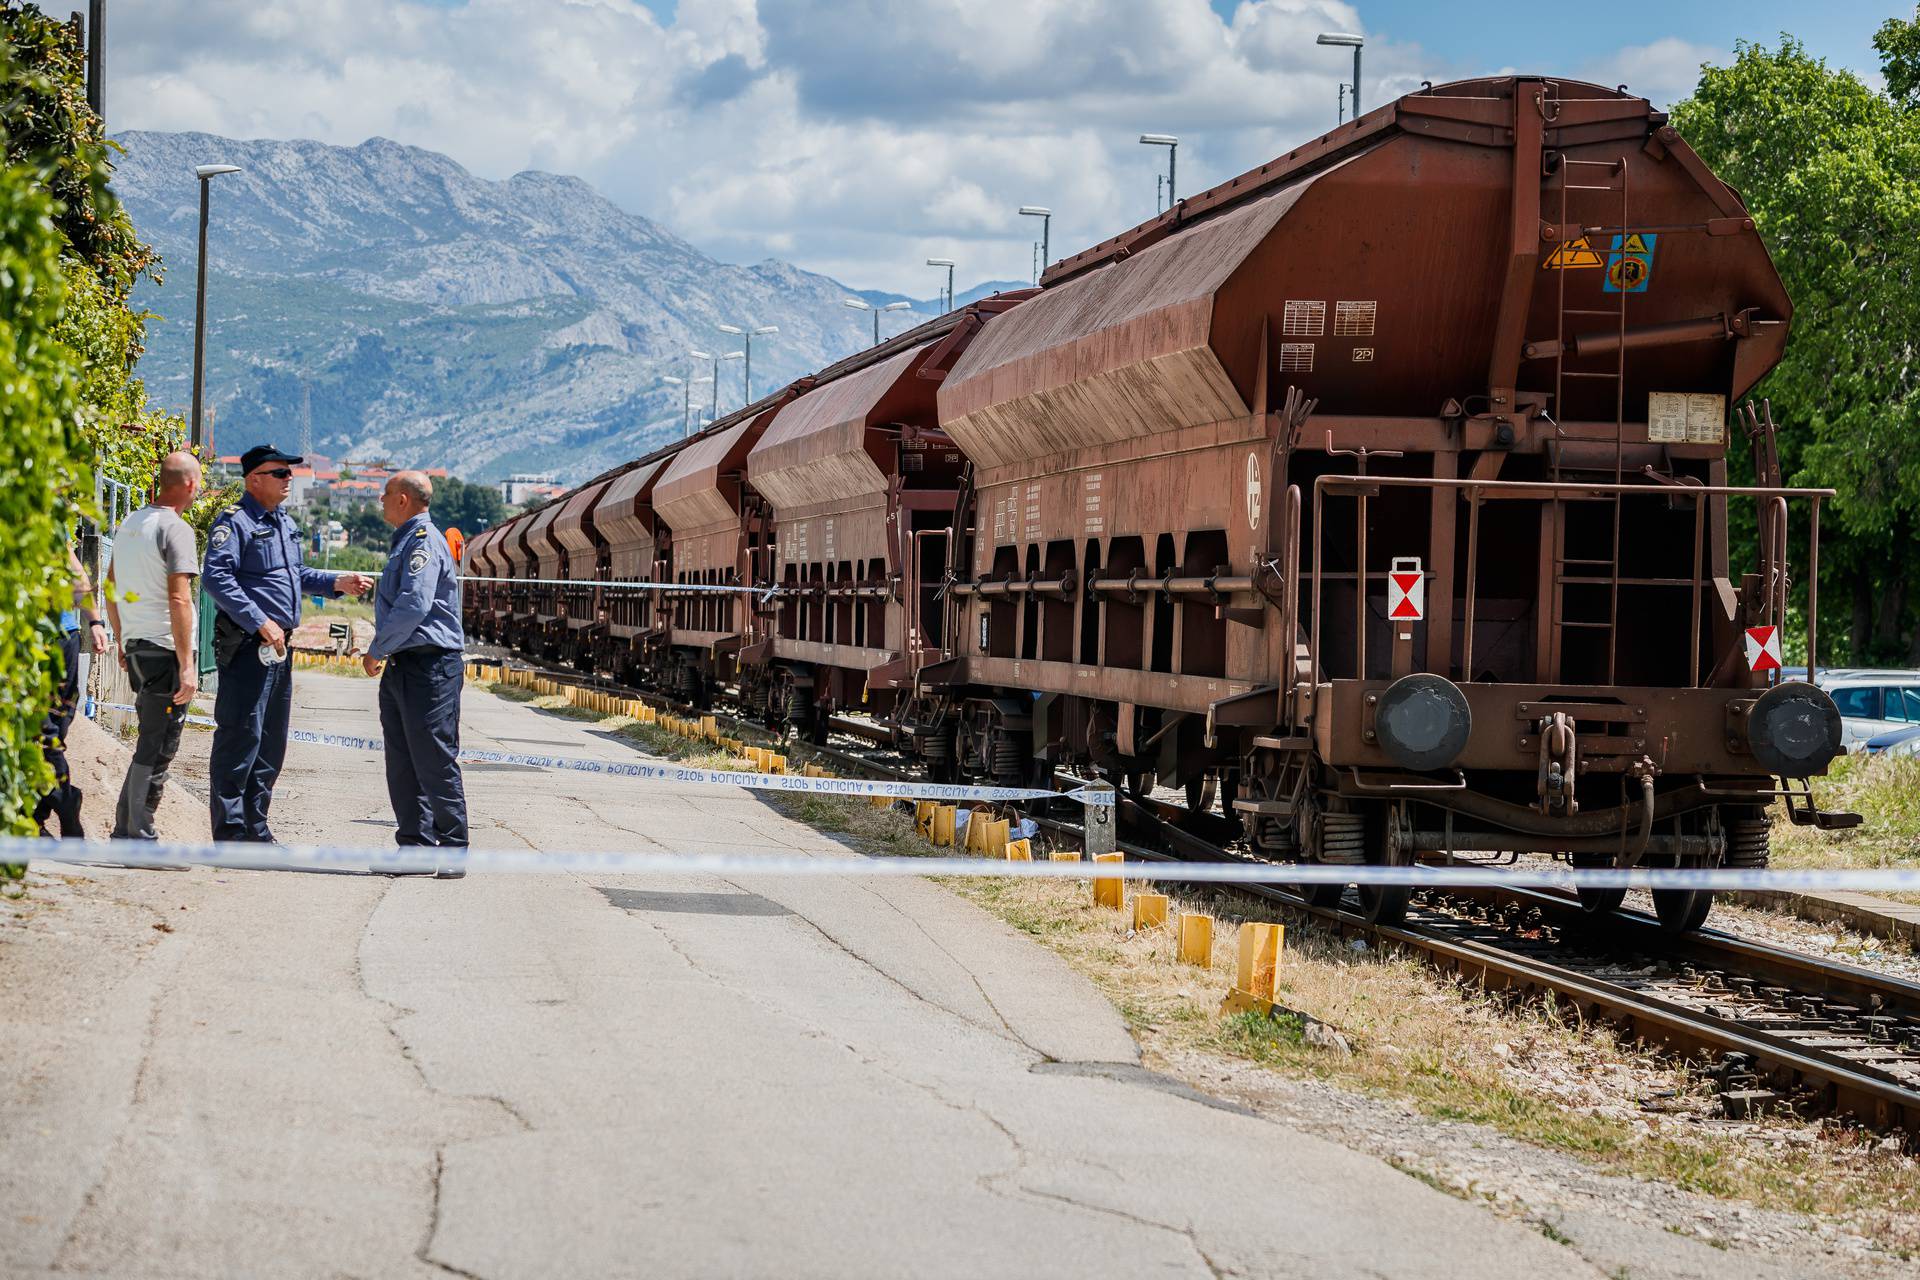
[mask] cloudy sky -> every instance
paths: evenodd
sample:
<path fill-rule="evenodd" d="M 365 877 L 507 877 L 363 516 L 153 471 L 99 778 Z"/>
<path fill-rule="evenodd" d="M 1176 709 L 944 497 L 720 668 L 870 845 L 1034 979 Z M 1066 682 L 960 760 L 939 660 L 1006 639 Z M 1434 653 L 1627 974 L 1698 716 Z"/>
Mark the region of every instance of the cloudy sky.
<path fill-rule="evenodd" d="M 243 137 L 316 139 L 350 146 L 377 135 L 442 151 L 486 178 L 534 168 L 583 176 L 625 208 L 658 219 L 718 257 L 738 262 L 778 256 L 860 287 L 930 295 L 936 284 L 926 256 L 957 258 L 961 283 L 1027 276 L 1038 225 L 1015 212 L 1022 203 L 1052 206 L 1055 259 L 1152 214 L 1166 151 L 1137 144 L 1143 130 L 1179 135 L 1179 190 L 1188 194 L 1270 158 L 1334 125 L 1337 85 L 1351 74 L 1347 51 L 1315 46 L 1318 31 L 1364 32 L 1363 104 L 1370 107 L 1421 83 L 1513 69 L 1624 84 L 1662 104 L 1686 93 L 1702 60 L 1725 61 L 1737 40 L 1771 42 L 1787 30 L 1838 65 L 1873 72 L 1872 30 L 1912 5 L 1826 0 L 1813 23 L 1802 0 L 1611 0 L 1603 6 L 1470 0 L 637 0 L 146 0 L 114 6 L 109 32 L 111 127 L 203 131 Z"/>

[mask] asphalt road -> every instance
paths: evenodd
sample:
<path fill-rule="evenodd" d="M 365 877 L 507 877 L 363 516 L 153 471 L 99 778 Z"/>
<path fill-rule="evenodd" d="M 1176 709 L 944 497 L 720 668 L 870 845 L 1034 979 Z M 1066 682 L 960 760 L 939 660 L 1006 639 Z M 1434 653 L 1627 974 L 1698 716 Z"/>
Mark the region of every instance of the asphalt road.
<path fill-rule="evenodd" d="M 42 892 L 48 901 L 0 947 L 0 972 L 16 993 L 0 1017 L 0 1270 L 9 1275 L 194 1276 L 1079 1276 L 1524 1277 L 1602 1275 L 1572 1251 L 1356 1153 L 1220 1104 L 1146 1071 L 1116 1010 L 1048 951 L 928 882 L 480 875 L 453 882 L 199 870 L 188 873 L 96 871 Z M 746 794 L 496 766 L 468 769 L 477 846 L 852 854 Z M 289 842 L 384 843 L 391 830 L 377 758 L 296 744 L 275 807 L 275 828 Z M 465 722 L 470 746 L 619 757 L 634 749 L 563 719 L 470 691 Z M 296 725 L 370 733 L 374 683 L 300 673 Z"/>

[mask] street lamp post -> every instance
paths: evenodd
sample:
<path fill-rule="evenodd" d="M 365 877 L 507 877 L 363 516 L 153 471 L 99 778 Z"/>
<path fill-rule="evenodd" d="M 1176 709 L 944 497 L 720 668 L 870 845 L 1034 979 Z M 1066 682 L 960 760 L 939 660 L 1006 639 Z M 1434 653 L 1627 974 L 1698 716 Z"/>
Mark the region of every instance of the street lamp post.
<path fill-rule="evenodd" d="M 690 422 L 690 406 L 691 386 L 686 379 L 670 375 L 663 375 L 661 379 L 664 384 L 681 386 L 683 390 L 683 435 L 687 434 L 687 429 Z"/>
<path fill-rule="evenodd" d="M 744 351 L 736 351 L 717 355 L 714 358 L 712 378 L 714 383 L 713 402 L 714 411 L 713 417 L 716 422 L 719 416 L 718 410 L 719 388 L 719 364 L 724 361 L 740 360 L 744 359 Z M 743 409 L 746 403 L 751 401 L 743 401 Z"/>
<path fill-rule="evenodd" d="M 926 260 L 926 265 L 934 267 L 945 267 L 947 275 L 945 294 L 945 310 L 950 312 L 954 305 L 954 274 L 956 265 L 954 260 L 942 258 L 930 258 Z"/>
<path fill-rule="evenodd" d="M 904 301 L 898 301 L 877 307 L 859 299 L 846 299 L 843 304 L 850 308 L 871 312 L 873 316 L 873 343 L 876 347 L 880 343 L 879 318 L 882 313 L 909 309 L 910 304 Z"/>
<path fill-rule="evenodd" d="M 1175 184 L 1178 137 L 1168 134 L 1149 133 L 1140 135 L 1139 142 L 1144 145 L 1165 146 L 1168 150 L 1169 166 L 1166 178 L 1166 198 L 1167 208 L 1171 209 L 1176 201 Z"/>
<path fill-rule="evenodd" d="M 1036 206 L 1021 206 L 1018 211 L 1020 215 L 1038 217 L 1043 221 L 1043 233 L 1039 269 L 1036 273 L 1035 283 L 1040 272 L 1044 270 L 1050 259 L 1050 228 L 1051 208 Z"/>
<path fill-rule="evenodd" d="M 1356 34 L 1331 32 L 1318 35 L 1316 43 L 1322 46 L 1351 47 L 1353 51 L 1353 75 L 1351 87 L 1353 118 L 1358 119 L 1362 111 L 1360 86 L 1361 80 L 1362 49 L 1364 45 L 1364 37 Z"/>
<path fill-rule="evenodd" d="M 209 183 L 214 177 L 242 171 L 239 166 L 220 164 L 198 165 L 194 171 L 199 183 L 198 251 L 191 437 L 191 444 L 197 447 L 202 443 L 205 325 L 205 301 L 207 270 L 207 233 L 209 218 Z"/>
<path fill-rule="evenodd" d="M 769 335 L 778 333 L 777 326 L 744 327 L 725 324 L 717 326 L 720 332 L 742 337 L 744 344 L 744 371 L 745 403 L 752 403 L 751 384 L 751 344 L 754 336 Z"/>

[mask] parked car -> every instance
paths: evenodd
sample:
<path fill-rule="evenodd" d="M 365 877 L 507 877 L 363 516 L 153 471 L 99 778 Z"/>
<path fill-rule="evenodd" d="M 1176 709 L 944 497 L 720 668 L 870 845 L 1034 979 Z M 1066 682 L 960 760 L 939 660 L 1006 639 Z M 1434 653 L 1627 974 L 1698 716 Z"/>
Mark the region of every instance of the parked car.
<path fill-rule="evenodd" d="M 1915 756 L 1920 755 L 1920 723 L 1894 729 L 1867 740 L 1861 751 L 1866 755 Z"/>
<path fill-rule="evenodd" d="M 1850 750 L 1863 749 L 1870 740 L 1895 731 L 1920 725 L 1920 671 L 1904 670 L 1837 669 L 1820 671 L 1818 684 L 1832 697 L 1842 717 L 1843 744 Z"/>

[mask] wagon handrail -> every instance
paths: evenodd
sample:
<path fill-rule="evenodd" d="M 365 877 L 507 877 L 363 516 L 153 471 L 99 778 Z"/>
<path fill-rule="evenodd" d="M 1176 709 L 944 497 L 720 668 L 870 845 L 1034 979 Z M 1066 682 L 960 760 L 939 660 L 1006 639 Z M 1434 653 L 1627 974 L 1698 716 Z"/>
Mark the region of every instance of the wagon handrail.
<path fill-rule="evenodd" d="M 1322 674 L 1320 635 L 1324 601 L 1322 587 L 1322 511 L 1326 495 L 1354 496 L 1358 503 L 1356 541 L 1356 678 L 1365 679 L 1365 614 L 1368 573 L 1365 561 L 1365 513 L 1367 497 L 1382 488 L 1419 488 L 1456 491 L 1468 502 L 1469 524 L 1465 590 L 1466 610 L 1461 669 L 1462 680 L 1471 681 L 1474 609 L 1477 586 L 1479 504 L 1484 501 L 1505 498 L 1563 500 L 1570 497 L 1628 496 L 1673 497 L 1677 491 L 1696 498 L 1750 497 L 1769 506 L 1793 498 L 1810 499 L 1808 598 L 1806 613 L 1808 682 L 1817 678 L 1817 583 L 1820 505 L 1824 500 L 1838 496 L 1835 488 L 1687 484 L 1682 491 L 1662 484 L 1565 481 L 1509 481 L 1460 478 L 1327 474 L 1314 479 L 1311 583 L 1313 616 L 1310 637 L 1310 664 L 1317 682 Z M 1698 687 L 1698 653 L 1700 641 L 1700 593 L 1707 589 L 1697 553 L 1705 530 L 1697 513 L 1695 530 L 1694 589 L 1690 642 L 1689 687 Z M 1777 538 L 1784 554 L 1785 520 L 1780 520 Z M 1777 621 L 1785 620 L 1783 591 Z M 1780 580 L 1784 582 L 1785 557 L 1782 553 Z M 1452 664 L 1442 655 L 1443 670 Z"/>
<path fill-rule="evenodd" d="M 1443 488 L 1501 493 L 1516 497 L 1539 496 L 1563 498 L 1582 494 L 1603 495 L 1621 494 L 1650 496 L 1675 494 L 1673 487 L 1651 483 L 1621 483 L 1566 481 L 1509 481 L 1456 478 L 1327 474 L 1315 478 L 1315 490 L 1358 491 L 1377 486 Z M 1679 491 L 1685 495 L 1830 498 L 1838 496 L 1836 489 L 1775 486 L 1689 485 Z"/>

